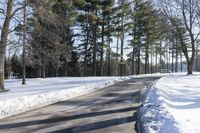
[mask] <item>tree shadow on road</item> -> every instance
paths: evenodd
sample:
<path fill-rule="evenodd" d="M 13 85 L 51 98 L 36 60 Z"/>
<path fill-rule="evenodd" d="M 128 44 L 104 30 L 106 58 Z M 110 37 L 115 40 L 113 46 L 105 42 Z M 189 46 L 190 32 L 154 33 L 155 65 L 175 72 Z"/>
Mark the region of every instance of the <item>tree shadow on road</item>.
<path fill-rule="evenodd" d="M 77 133 L 82 132 L 95 130 L 109 127 L 114 126 L 120 125 L 121 124 L 130 123 L 134 121 L 136 121 L 136 117 L 130 116 L 128 117 L 114 119 L 103 121 L 98 122 L 94 123 L 86 124 L 87 125 L 76 126 L 69 128 L 59 130 L 51 132 L 49 133 Z"/>
<path fill-rule="evenodd" d="M 29 126 L 44 124 L 48 124 L 60 122 L 68 121 L 76 119 L 80 119 L 94 117 L 104 115 L 112 114 L 117 113 L 121 113 L 126 112 L 133 111 L 139 108 L 140 107 L 132 107 L 128 108 L 124 108 L 115 110 L 110 110 L 99 112 L 86 113 L 82 114 L 67 116 L 60 116 L 60 117 L 58 116 L 54 118 L 50 118 L 42 120 L 27 121 L 23 122 L 16 123 L 4 124 L 0 125 L 0 130 L 3 129 L 19 128 Z M 98 125 L 102 123 L 103 122 L 99 122 L 99 124 Z M 113 120 L 109 120 L 112 121 L 113 123 Z M 118 121 L 119 121 L 120 120 L 115 120 Z M 122 120 L 123 122 L 123 117 Z M 118 123 L 120 122 L 116 122 Z"/>
<path fill-rule="evenodd" d="M 140 106 L 138 104 L 133 107 L 129 107 L 130 104 L 132 106 L 133 103 L 139 103 L 139 98 L 136 96 L 140 96 L 140 89 L 135 89 L 134 87 L 135 91 L 130 87 L 130 91 L 126 89 L 125 91 L 121 91 L 123 90 L 124 83 L 122 83 L 117 85 L 118 89 L 113 89 L 113 91 L 104 94 L 99 97 L 91 96 L 94 98 L 88 99 L 73 99 L 62 102 L 56 103 L 57 104 L 64 107 L 68 105 L 71 106 L 81 106 L 86 109 L 91 108 L 90 112 L 85 113 L 77 112 L 78 111 L 74 112 L 79 114 L 72 115 L 69 111 L 66 113 L 61 113 L 62 116 L 54 115 L 50 117 L 52 118 L 43 119 L 39 119 L 44 116 L 49 115 L 49 112 L 41 113 L 36 120 L 19 121 L 19 122 L 12 123 L 12 122 L 8 124 L 0 124 L 0 130 L 12 129 L 17 128 L 30 128 L 27 126 L 34 126 L 33 129 L 29 129 L 33 131 L 38 129 L 37 125 L 46 128 L 49 126 L 61 124 L 65 122 L 70 123 L 70 122 L 74 124 L 73 126 L 69 127 L 66 126 L 66 129 L 62 129 L 57 131 L 51 132 L 53 133 L 58 132 L 65 133 L 76 132 L 80 132 L 104 128 L 110 127 L 122 124 L 129 123 L 136 121 L 136 117 L 132 115 L 126 116 L 121 116 L 121 118 L 117 117 L 113 118 L 111 116 L 109 120 L 109 115 L 117 115 L 117 113 L 122 113 L 127 114 L 131 112 L 135 112 Z M 103 115 L 108 115 L 106 120 L 98 120 L 95 122 L 87 124 L 80 126 L 80 124 L 77 124 L 73 123 L 73 120 L 84 119 L 84 121 L 88 122 L 91 120 L 87 121 L 87 119 L 88 119 L 100 116 L 105 116 Z M 26 119 L 34 119 L 33 115 L 30 117 Z M 128 87 L 134 85 L 130 84 L 129 83 Z M 99 107 L 102 109 L 98 110 L 98 108 Z M 103 109 L 106 109 L 102 111 L 99 111 Z M 123 105 L 121 106 L 117 106 L 119 105 Z M 114 108 L 118 107 L 118 109 Z M 59 112 L 56 113 L 59 114 Z M 126 103 L 129 102 L 128 104 Z"/>

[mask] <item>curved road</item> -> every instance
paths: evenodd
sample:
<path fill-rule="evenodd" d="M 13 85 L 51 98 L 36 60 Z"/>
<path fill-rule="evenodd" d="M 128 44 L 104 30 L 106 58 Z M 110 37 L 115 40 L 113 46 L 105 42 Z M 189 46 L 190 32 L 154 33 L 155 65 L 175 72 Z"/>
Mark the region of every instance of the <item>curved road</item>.
<path fill-rule="evenodd" d="M 112 86 L 106 88 L 94 93 L 80 97 L 61 102 L 31 111 L 25 113 L 0 120 L 0 133 L 80 133 L 78 132 L 85 133 L 136 133 L 134 126 L 136 120 L 135 111 L 139 108 L 140 104 L 140 92 L 144 87 L 149 85 L 158 78 L 137 78 L 127 81 L 118 83 Z"/>

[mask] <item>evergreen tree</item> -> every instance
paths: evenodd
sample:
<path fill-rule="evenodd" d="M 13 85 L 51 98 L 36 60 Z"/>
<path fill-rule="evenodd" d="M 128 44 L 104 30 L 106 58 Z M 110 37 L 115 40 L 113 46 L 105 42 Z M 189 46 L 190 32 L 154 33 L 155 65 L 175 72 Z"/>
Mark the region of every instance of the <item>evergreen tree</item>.
<path fill-rule="evenodd" d="M 73 20 L 74 16 L 76 13 L 74 10 L 74 8 L 73 1 L 71 0 L 67 1 L 63 0 L 57 0 L 57 1 L 52 7 L 53 12 L 56 13 L 57 16 L 60 20 L 62 22 L 57 25 L 57 29 L 56 33 L 61 37 L 60 46 L 61 44 L 59 51 L 61 51 L 59 57 L 61 57 L 57 60 L 63 59 L 64 63 L 64 76 L 67 76 L 68 63 L 71 59 L 71 53 L 73 46 L 74 41 L 73 38 L 74 35 L 73 34 L 72 28 L 73 24 Z"/>
<path fill-rule="evenodd" d="M 144 53 L 144 73 L 146 74 L 150 72 L 150 68 L 152 73 L 153 71 L 153 57 L 158 55 L 152 55 L 157 52 L 158 52 L 159 43 L 162 38 L 162 35 L 164 31 L 164 28 L 160 25 L 162 22 L 161 16 L 158 10 L 154 9 L 153 5 L 149 2 L 141 0 L 136 0 L 134 4 L 134 10 L 132 18 L 132 30 L 130 34 L 132 36 L 132 40 L 130 40 L 133 51 L 129 54 L 130 59 L 131 57 L 132 64 L 132 74 L 135 74 L 135 64 L 137 64 L 136 71 L 137 69 L 136 74 L 140 74 L 142 71 L 141 66 L 142 62 L 141 53 Z M 136 59 L 137 63 L 135 63 L 135 57 L 137 57 Z M 151 62 L 151 67 L 150 65 Z"/>
<path fill-rule="evenodd" d="M 97 72 L 97 61 L 98 49 L 99 45 L 98 47 L 99 30 L 99 26 L 100 22 L 99 13 L 100 8 L 99 5 L 100 4 L 98 0 L 88 0 L 83 4 L 81 5 L 79 9 L 80 11 L 78 18 L 78 19 L 79 24 L 78 25 L 81 29 L 81 33 L 79 33 L 79 37 L 81 38 L 81 42 L 79 45 L 79 47 L 80 53 L 83 58 L 83 65 L 84 73 L 83 71 L 84 76 L 91 75 L 96 76 Z"/>
<path fill-rule="evenodd" d="M 11 70 L 13 74 L 13 76 L 18 78 L 21 77 L 22 77 L 22 61 L 21 63 L 20 59 L 16 53 L 14 53 L 14 54 L 10 60 L 11 64 Z"/>
<path fill-rule="evenodd" d="M 129 23 L 130 19 L 130 16 L 132 12 L 131 11 L 131 3 L 127 0 L 118 0 L 118 7 L 119 7 L 118 9 L 119 13 L 118 11 L 119 22 L 120 20 L 119 25 L 119 27 L 117 27 L 121 30 L 119 30 L 121 47 L 120 58 L 120 74 L 118 75 L 122 76 L 124 72 L 123 71 L 125 65 L 124 58 L 124 47 L 125 35 L 127 31 L 128 33 L 130 22 Z"/>
<path fill-rule="evenodd" d="M 56 0 L 58 1 L 34 1 L 32 5 L 34 13 L 33 16 L 31 25 L 33 30 L 31 33 L 32 41 L 31 45 L 33 51 L 31 52 L 37 67 L 38 75 L 38 77 L 43 77 L 44 79 L 47 75 L 50 76 L 60 76 L 60 73 L 64 73 L 65 74 L 61 76 L 67 76 L 68 67 L 68 63 L 71 59 L 71 53 L 74 41 L 73 38 L 73 33 L 72 29 L 74 17 L 77 14 L 74 10 L 74 6 L 72 1 Z M 49 71 L 45 68 L 50 65 L 52 66 Z M 61 67 L 63 72 L 61 72 Z M 48 12 L 48 15 L 45 14 Z M 43 7 L 45 8 L 40 8 Z"/>

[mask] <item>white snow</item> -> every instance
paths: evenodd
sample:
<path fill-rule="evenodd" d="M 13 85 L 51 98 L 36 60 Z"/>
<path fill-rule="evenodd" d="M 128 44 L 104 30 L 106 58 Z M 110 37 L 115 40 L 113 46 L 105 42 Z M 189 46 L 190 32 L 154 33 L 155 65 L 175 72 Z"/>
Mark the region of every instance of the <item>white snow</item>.
<path fill-rule="evenodd" d="M 198 74 L 189 76 L 183 75 L 175 75 L 177 76 L 172 75 L 162 78 L 155 83 L 149 90 L 146 94 L 144 101 L 143 106 L 139 111 L 140 116 L 141 115 L 140 119 L 141 125 L 143 132 L 152 133 L 200 133 L 200 75 Z"/>
<path fill-rule="evenodd" d="M 39 79 L 41 78 L 35 79 L 27 79 L 27 85 L 21 85 L 21 80 L 19 79 L 6 80 L 5 83 L 5 87 L 11 91 L 0 93 L 0 118 L 2 118 L 10 116 L 24 112 L 33 109 L 51 104 L 79 96 L 93 92 L 106 87 L 112 85 L 117 82 L 125 80 L 130 79 L 130 77 L 83 77 L 69 78 L 65 78 L 61 77 L 63 78 L 55 78 Z"/>
<path fill-rule="evenodd" d="M 0 119 L 34 109 L 51 104 L 61 101 L 68 100 L 68 99 L 87 94 L 98 90 L 106 87 L 112 85 L 117 82 L 127 80 L 131 78 L 151 77 L 162 76 L 167 75 L 165 74 L 161 74 L 157 73 L 159 74 L 151 74 L 134 76 L 114 77 L 73 77 L 48 78 L 44 79 L 39 78 L 35 79 L 27 79 L 27 84 L 25 85 L 21 85 L 21 79 L 16 79 L 6 80 L 5 83 L 5 87 L 10 91 L 6 92 L 0 93 Z"/>

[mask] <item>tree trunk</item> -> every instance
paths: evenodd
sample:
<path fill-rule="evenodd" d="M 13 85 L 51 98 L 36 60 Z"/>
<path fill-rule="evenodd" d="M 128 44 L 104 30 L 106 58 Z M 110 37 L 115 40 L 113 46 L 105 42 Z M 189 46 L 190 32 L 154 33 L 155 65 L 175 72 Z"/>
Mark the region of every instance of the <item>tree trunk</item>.
<path fill-rule="evenodd" d="M 117 35 L 117 40 L 116 53 L 116 58 L 115 71 L 115 76 L 118 76 L 118 61 L 119 47 L 119 32 Z"/>
<path fill-rule="evenodd" d="M 176 44 L 176 55 L 175 59 L 176 57 L 175 62 L 175 72 L 178 72 L 178 50 L 177 41 Z"/>
<path fill-rule="evenodd" d="M 2 31 L 1 33 L 0 48 L 0 91 L 3 91 L 4 89 L 4 65 L 6 53 L 7 40 L 8 36 L 9 28 L 12 15 L 12 10 L 14 1 L 12 0 L 8 0 L 7 5 L 6 17 L 3 23 Z"/>
<path fill-rule="evenodd" d="M 145 74 L 147 74 L 148 68 L 148 63 L 149 55 L 148 46 L 146 46 L 145 51 Z M 147 43 L 147 45 L 148 45 L 148 44 Z"/>
<path fill-rule="evenodd" d="M 180 60 L 181 66 L 181 72 L 183 72 L 183 66 L 182 62 L 183 64 L 182 57 L 182 51 L 180 52 L 180 56 L 181 62 Z"/>
<path fill-rule="evenodd" d="M 111 51 L 110 40 L 109 42 L 110 38 L 109 36 L 108 39 L 108 63 L 107 70 L 108 68 L 107 72 L 108 70 L 107 76 L 111 76 Z"/>
<path fill-rule="evenodd" d="M 192 38 L 191 36 L 192 43 L 191 41 L 192 45 L 192 54 L 191 59 L 188 54 L 188 50 L 184 43 L 182 42 L 184 41 L 180 41 L 183 43 L 181 43 L 182 47 L 182 50 L 186 59 L 187 63 L 187 74 L 189 75 L 193 74 L 193 65 L 195 53 L 195 48 L 194 39 L 192 35 L 191 34 Z"/>
<path fill-rule="evenodd" d="M 93 33 L 93 76 L 96 76 L 96 51 L 97 49 L 96 46 L 97 48 L 96 43 L 96 36 L 97 32 L 96 34 L 96 29 L 97 27 L 95 23 L 94 25 L 93 28 L 94 26 Z"/>
<path fill-rule="evenodd" d="M 55 77 L 59 77 L 59 68 L 58 65 L 55 69 Z"/>
<path fill-rule="evenodd" d="M 0 91 L 3 91 L 4 89 L 4 67 L 5 63 L 4 65 L 5 59 L 5 51 L 2 51 L 1 49 L 0 54 Z"/>
<path fill-rule="evenodd" d="M 41 75 L 42 72 L 41 67 L 39 64 L 37 67 L 37 78 L 41 78 L 42 73 Z"/>
<path fill-rule="evenodd" d="M 67 59 L 65 59 L 64 68 L 64 76 L 67 77 L 68 75 L 68 63 Z"/>
<path fill-rule="evenodd" d="M 67 43 L 68 42 L 65 42 L 66 48 L 65 46 L 66 50 L 66 53 L 64 63 L 64 76 L 67 77 L 68 75 L 68 65 L 69 53 L 70 55 L 69 51 L 69 47 Z M 70 30 L 70 29 L 69 28 L 69 30 Z"/>
<path fill-rule="evenodd" d="M 193 66 L 193 62 L 187 62 L 187 75 L 192 75 L 193 73 L 192 72 Z"/>
<path fill-rule="evenodd" d="M 42 76 L 42 65 L 41 54 L 38 54 L 39 64 L 37 66 L 37 78 L 41 78 Z"/>
<path fill-rule="evenodd" d="M 135 45 L 133 45 L 132 56 L 132 67 L 131 74 L 134 75 L 135 74 L 134 70 L 135 72 Z"/>
<path fill-rule="evenodd" d="M 124 48 L 124 28 L 123 30 L 124 26 L 124 7 L 125 9 L 124 5 L 125 1 L 122 0 L 121 3 L 122 8 L 121 13 L 121 25 L 122 29 L 121 38 L 121 51 L 120 66 L 120 76 L 124 75 L 123 74 L 123 66 L 124 58 L 123 60 Z"/>
<path fill-rule="evenodd" d="M 108 71 L 107 76 L 111 76 L 111 50 L 110 37 L 110 33 L 107 37 L 108 45 L 108 68 L 107 66 Z M 108 27 L 108 30 L 110 30 L 110 21 L 109 19 L 107 23 Z"/>
<path fill-rule="evenodd" d="M 84 76 L 87 76 L 87 52 L 88 54 L 87 49 L 88 44 L 87 43 L 85 47 L 84 60 Z"/>
<path fill-rule="evenodd" d="M 137 67 L 137 73 L 139 76 L 140 72 L 140 41 L 138 44 L 138 58 L 137 62 L 138 60 Z"/>
<path fill-rule="evenodd" d="M 172 46 L 172 74 L 174 71 L 174 48 Z"/>
<path fill-rule="evenodd" d="M 46 59 L 45 55 L 41 55 L 42 67 L 42 78 L 46 78 Z"/>
<path fill-rule="evenodd" d="M 195 63 L 196 73 L 198 69 L 198 50 L 196 50 L 196 59 Z"/>
<path fill-rule="evenodd" d="M 103 62 L 104 48 L 104 25 L 103 23 L 102 30 L 102 34 L 101 32 L 102 38 L 101 42 L 102 41 L 101 47 L 100 60 L 100 75 L 103 76 Z"/>
<path fill-rule="evenodd" d="M 122 33 L 121 42 L 121 52 L 120 65 L 120 76 L 124 75 L 123 74 L 123 56 L 124 52 L 123 54 L 124 44 L 124 33 Z"/>
<path fill-rule="evenodd" d="M 42 78 L 46 78 L 46 67 L 44 63 L 42 66 Z"/>
<path fill-rule="evenodd" d="M 22 56 L 23 60 L 22 58 L 23 63 L 21 64 L 23 64 L 22 77 L 22 85 L 25 85 L 26 83 L 26 61 L 25 57 L 26 51 L 26 0 L 24 0 L 24 5 L 23 20 L 23 51 Z"/>
<path fill-rule="evenodd" d="M 166 52 L 167 56 L 166 54 L 167 60 L 167 70 L 169 70 L 170 57 L 169 59 L 170 53 L 169 48 L 167 48 L 167 54 Z"/>
<path fill-rule="evenodd" d="M 88 22 L 89 24 L 88 19 L 88 14 L 86 14 L 87 16 L 86 29 L 87 34 L 86 39 L 85 49 L 84 56 L 84 76 L 87 76 L 87 55 L 88 57 L 87 53 L 88 55 L 88 51 L 89 37 L 89 27 Z"/>
<path fill-rule="evenodd" d="M 97 22 L 95 22 L 93 26 L 93 76 L 96 76 L 97 72 L 97 65 L 96 58 L 97 44 Z M 97 9 L 95 9 L 95 15 L 97 15 Z"/>
<path fill-rule="evenodd" d="M 150 58 L 148 58 L 147 65 L 147 72 L 149 75 L 150 71 Z"/>
<path fill-rule="evenodd" d="M 151 52 L 151 74 L 153 74 L 153 54 Z"/>
<path fill-rule="evenodd" d="M 158 53 L 156 48 L 156 55 L 155 68 L 155 73 L 159 72 L 158 71 L 157 69 L 159 68 L 157 68 L 158 60 Z"/>
<path fill-rule="evenodd" d="M 162 58 L 162 41 L 160 41 L 160 45 L 159 54 L 159 60 L 160 64 L 159 71 L 162 69 L 164 64 L 163 65 Z"/>

